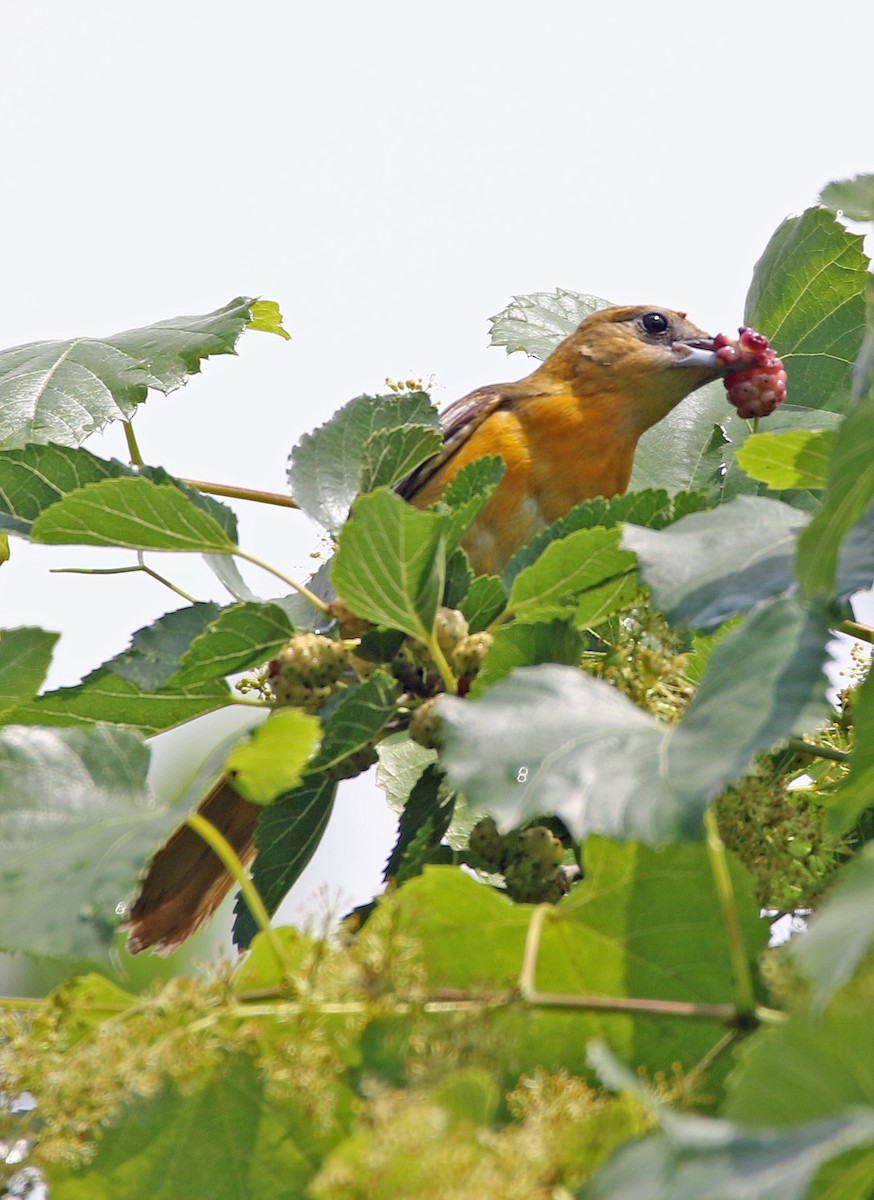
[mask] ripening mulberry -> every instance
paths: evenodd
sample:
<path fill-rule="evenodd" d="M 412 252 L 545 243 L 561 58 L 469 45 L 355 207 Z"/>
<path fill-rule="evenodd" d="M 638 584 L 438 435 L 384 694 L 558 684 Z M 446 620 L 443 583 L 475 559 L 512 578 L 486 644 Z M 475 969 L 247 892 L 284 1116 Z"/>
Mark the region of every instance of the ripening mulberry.
<path fill-rule="evenodd" d="M 747 327 L 740 327 L 738 340 L 734 340 L 721 333 L 714 340 L 717 350 L 717 361 L 735 368 L 723 377 L 729 400 L 736 408 L 740 416 L 747 419 L 770 415 L 787 395 L 787 376 L 782 362 L 770 347 L 766 336 Z"/>

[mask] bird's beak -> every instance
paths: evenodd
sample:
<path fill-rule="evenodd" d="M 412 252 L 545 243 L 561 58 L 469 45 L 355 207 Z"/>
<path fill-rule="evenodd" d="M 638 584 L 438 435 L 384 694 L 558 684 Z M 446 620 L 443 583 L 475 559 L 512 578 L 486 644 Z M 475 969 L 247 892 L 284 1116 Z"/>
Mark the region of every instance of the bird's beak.
<path fill-rule="evenodd" d="M 717 369 L 719 365 L 716 355 L 716 348 L 714 340 L 710 336 L 692 339 L 687 339 L 673 343 L 672 348 L 676 356 L 675 362 L 676 366 Z"/>

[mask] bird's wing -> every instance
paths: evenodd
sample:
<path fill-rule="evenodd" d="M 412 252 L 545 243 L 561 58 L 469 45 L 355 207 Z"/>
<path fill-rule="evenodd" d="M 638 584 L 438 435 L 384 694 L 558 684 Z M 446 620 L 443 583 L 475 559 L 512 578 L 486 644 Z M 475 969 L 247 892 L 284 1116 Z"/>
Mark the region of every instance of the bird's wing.
<path fill-rule="evenodd" d="M 490 385 L 472 392 L 451 404 L 441 415 L 441 421 L 444 444 L 440 452 L 423 463 L 395 485 L 395 491 L 405 499 L 410 500 L 437 474 L 442 470 L 476 429 L 494 412 L 513 403 L 515 396 L 511 385 Z"/>

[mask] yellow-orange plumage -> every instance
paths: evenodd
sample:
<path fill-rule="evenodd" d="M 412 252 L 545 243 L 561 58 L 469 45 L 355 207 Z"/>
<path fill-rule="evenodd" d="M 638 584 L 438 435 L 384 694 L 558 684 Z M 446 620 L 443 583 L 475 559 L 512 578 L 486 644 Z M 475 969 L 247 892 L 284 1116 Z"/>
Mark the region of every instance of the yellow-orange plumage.
<path fill-rule="evenodd" d="M 605 309 L 593 314 L 534 372 L 521 381 L 484 388 L 455 403 L 445 413 L 446 445 L 443 453 L 412 474 L 397 490 L 420 508 L 435 502 L 463 465 L 489 455 L 499 455 L 506 463 L 505 477 L 464 543 L 476 572 L 498 573 L 515 551 L 539 530 L 583 500 L 617 495 L 627 488 L 638 438 L 691 391 L 719 375 L 710 337 L 673 310 L 638 307 Z"/>
<path fill-rule="evenodd" d="M 712 339 L 673 310 L 635 307 L 605 309 L 593 314 L 531 374 L 519 382 L 486 387 L 456 402 L 444 414 L 445 449 L 398 484 L 397 491 L 420 508 L 435 502 L 463 465 L 485 456 L 499 455 L 506 464 L 505 476 L 463 543 L 477 573 L 499 573 L 511 556 L 541 528 L 584 499 L 621 494 L 628 486 L 637 441 L 643 432 L 667 414 L 687 394 L 720 374 Z M 154 857 L 127 922 L 133 952 L 152 946 L 166 952 L 181 944 L 213 911 L 232 883 L 214 852 L 188 827 L 182 826 Z M 244 861 L 252 857 L 254 832 L 260 810 L 237 795 L 227 780 L 220 780 L 199 807 L 226 836 Z"/>

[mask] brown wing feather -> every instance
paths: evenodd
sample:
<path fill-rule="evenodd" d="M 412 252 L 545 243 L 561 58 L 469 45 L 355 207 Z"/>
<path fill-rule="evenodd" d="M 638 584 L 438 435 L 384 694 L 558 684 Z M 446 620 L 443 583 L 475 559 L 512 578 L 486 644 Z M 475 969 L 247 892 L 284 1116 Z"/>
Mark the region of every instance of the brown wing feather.
<path fill-rule="evenodd" d="M 410 500 L 448 463 L 475 430 L 494 412 L 513 403 L 515 396 L 512 385 L 491 385 L 472 392 L 449 405 L 441 415 L 444 444 L 440 452 L 423 463 L 395 485 L 395 491 L 405 499 Z"/>
<path fill-rule="evenodd" d="M 183 824 L 153 856 L 137 897 L 123 926 L 129 931 L 128 948 L 132 955 L 151 946 L 160 954 L 170 953 L 185 941 L 212 913 L 227 893 L 233 881 L 220 860 L 196 832 Z M 220 779 L 197 808 L 198 812 L 220 830 L 245 864 L 254 856 L 253 838 L 261 807 L 245 801 L 225 779 Z"/>

